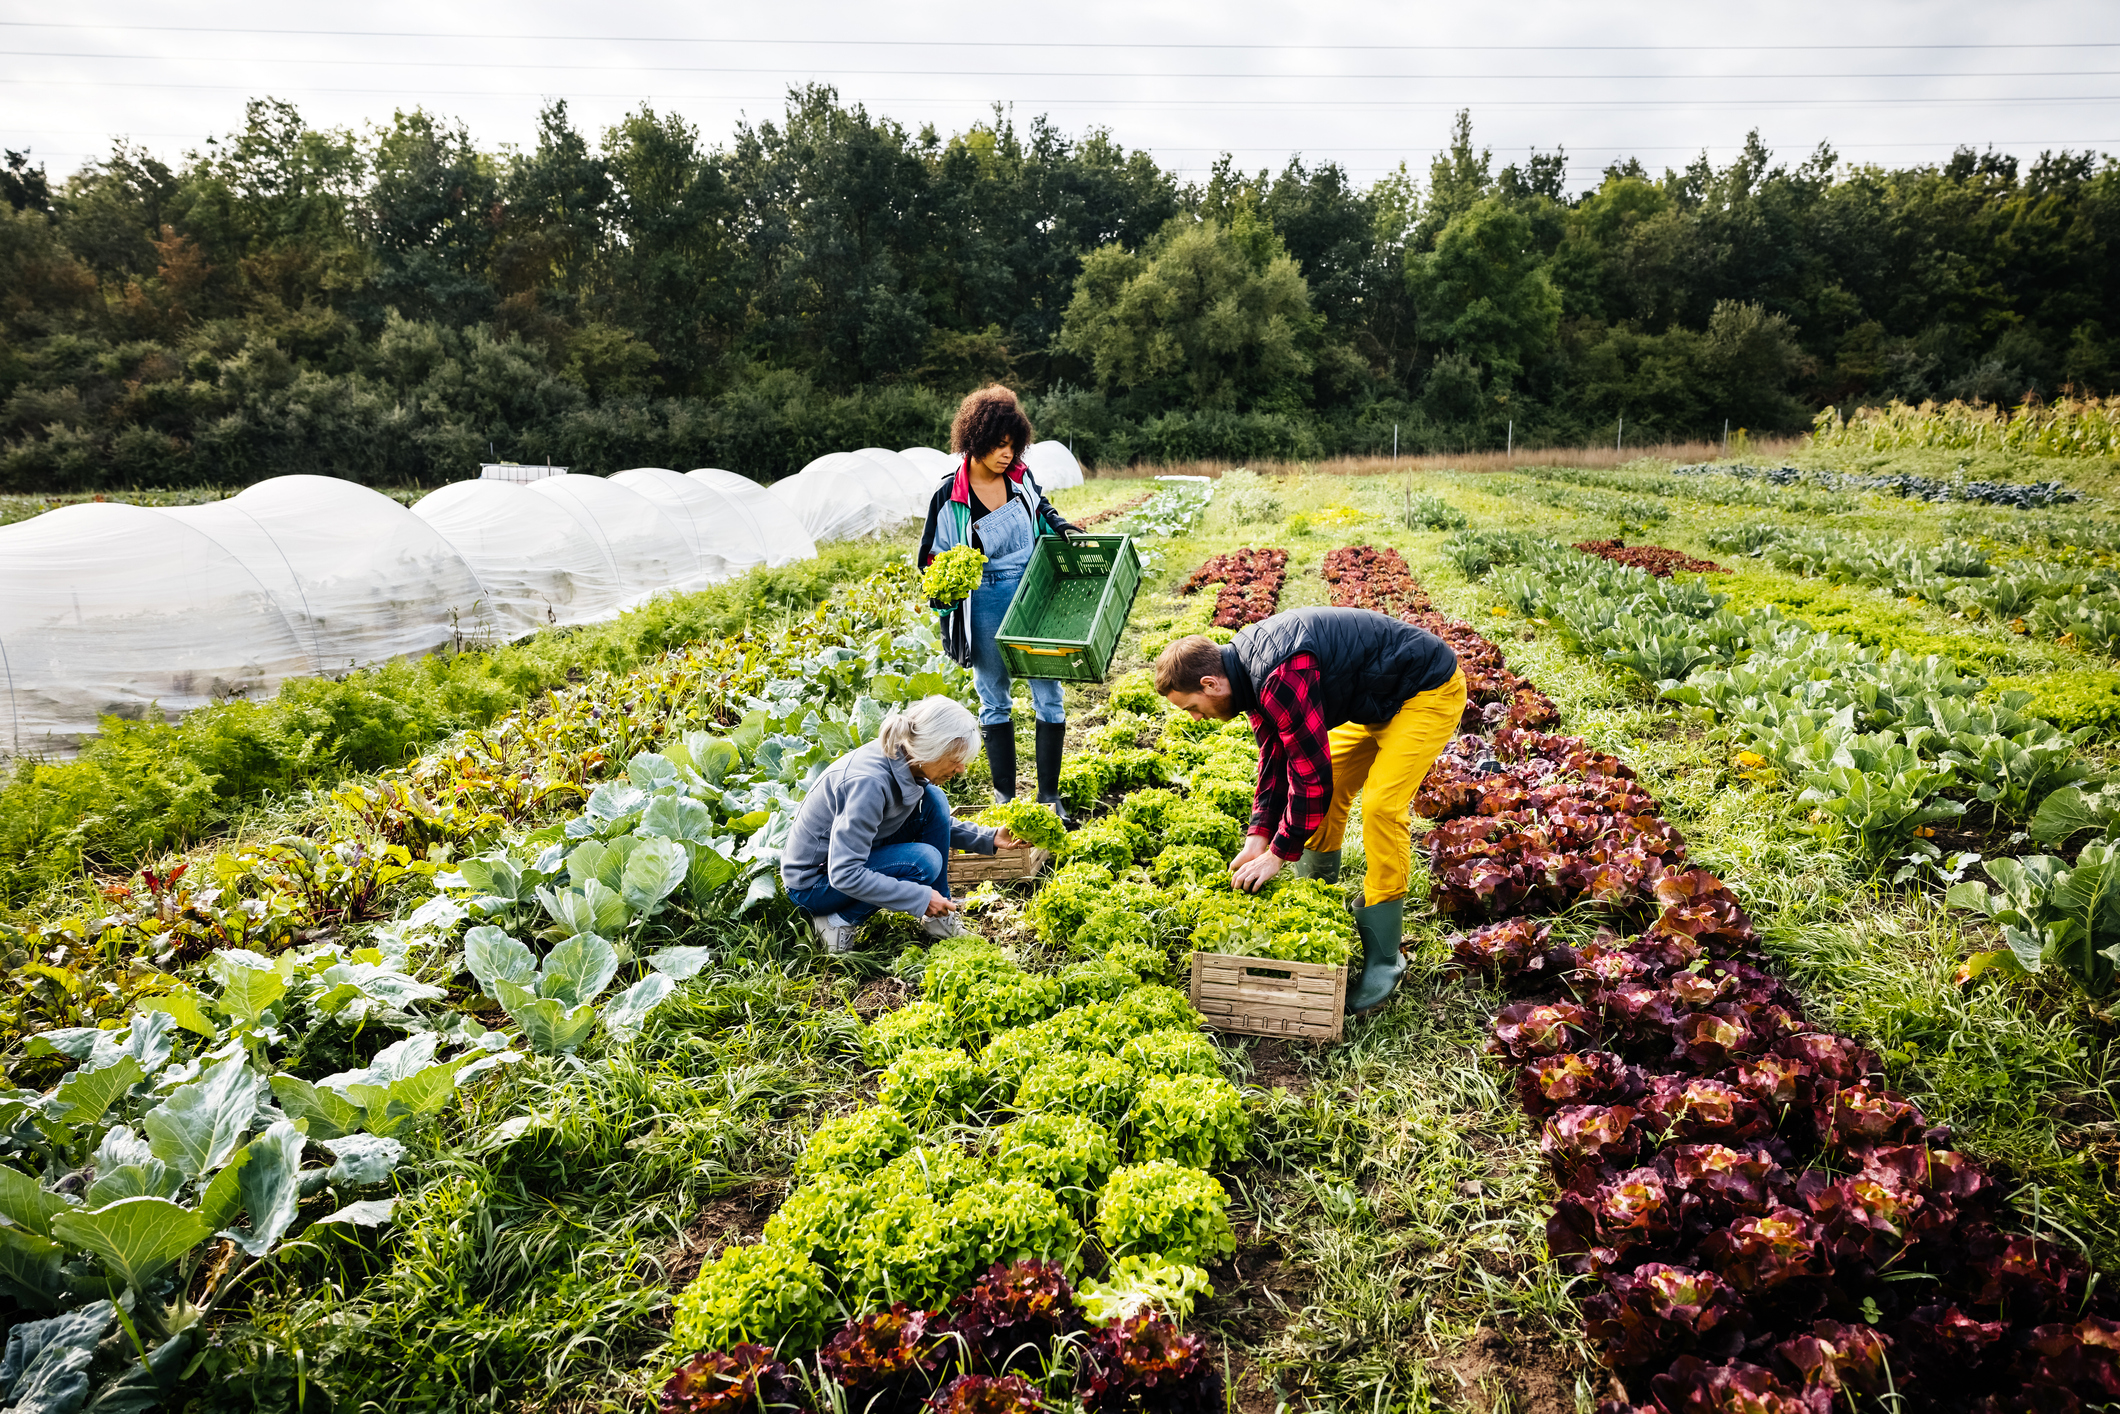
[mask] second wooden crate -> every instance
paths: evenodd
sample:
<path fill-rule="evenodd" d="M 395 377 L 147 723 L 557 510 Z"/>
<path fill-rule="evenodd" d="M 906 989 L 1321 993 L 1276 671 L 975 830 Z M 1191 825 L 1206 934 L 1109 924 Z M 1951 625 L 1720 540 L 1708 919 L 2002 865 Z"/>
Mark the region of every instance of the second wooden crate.
<path fill-rule="evenodd" d="M 1192 955 L 1190 1000 L 1211 1027 L 1219 1030 L 1268 1036 L 1337 1041 L 1343 1037 L 1347 968 L 1237 955 L 1196 952 Z"/>
<path fill-rule="evenodd" d="M 953 850 L 948 861 L 948 875 L 953 891 L 960 885 L 972 885 L 983 882 L 1011 882 L 1032 878 L 1038 874 L 1050 857 L 1049 852 L 1036 846 L 1023 849 L 1002 851 L 989 855 Z"/>

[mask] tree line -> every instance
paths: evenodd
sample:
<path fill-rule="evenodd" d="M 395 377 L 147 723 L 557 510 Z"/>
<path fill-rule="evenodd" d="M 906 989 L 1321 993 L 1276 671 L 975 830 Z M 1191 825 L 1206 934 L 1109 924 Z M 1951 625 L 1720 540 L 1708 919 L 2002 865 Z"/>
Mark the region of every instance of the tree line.
<path fill-rule="evenodd" d="M 366 133 L 312 128 L 287 102 L 251 101 L 242 130 L 170 165 L 129 143 L 57 182 L 25 152 L 6 151 L 0 191 L 0 489 L 243 483 L 297 471 L 396 485 L 457 479 L 492 457 L 606 472 L 632 465 L 721 465 L 770 481 L 828 450 L 941 441 L 957 396 L 990 379 L 1018 387 L 1040 429 L 1092 463 L 1357 453 L 1521 445 L 1650 440 L 1799 427 L 1825 404 L 1956 397 L 1994 401 L 2114 389 L 2120 302 L 2120 163 L 2088 153 L 2044 153 L 2023 172 L 2013 157 L 1961 149 L 1946 163 L 1897 169 L 1844 164 L 1824 145 L 1795 166 L 1775 162 L 1754 133 L 1735 160 L 1652 174 L 1632 159 L 1607 167 L 1595 189 L 1567 193 L 1562 150 L 1499 166 L 1461 113 L 1424 177 L 1405 166 L 1363 188 L 1335 163 L 1243 172 L 1226 157 L 1192 184 L 1098 129 L 1070 138 L 1041 117 L 1020 128 L 1004 110 L 956 135 L 909 129 L 813 85 L 716 146 L 680 117 L 643 106 L 593 140 L 554 102 L 530 150 L 484 150 L 465 127 L 416 109 Z"/>

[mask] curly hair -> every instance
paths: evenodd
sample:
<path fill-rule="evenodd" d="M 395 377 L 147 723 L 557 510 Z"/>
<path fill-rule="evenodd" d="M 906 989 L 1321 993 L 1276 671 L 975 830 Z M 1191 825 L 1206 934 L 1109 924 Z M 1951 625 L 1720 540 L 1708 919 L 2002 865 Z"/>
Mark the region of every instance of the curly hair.
<path fill-rule="evenodd" d="M 1011 443 L 1019 458 L 1033 439 L 1033 430 L 1013 391 L 1002 385 L 990 385 L 966 396 L 956 412 L 951 429 L 951 450 L 953 454 L 982 458 L 1004 443 Z"/>

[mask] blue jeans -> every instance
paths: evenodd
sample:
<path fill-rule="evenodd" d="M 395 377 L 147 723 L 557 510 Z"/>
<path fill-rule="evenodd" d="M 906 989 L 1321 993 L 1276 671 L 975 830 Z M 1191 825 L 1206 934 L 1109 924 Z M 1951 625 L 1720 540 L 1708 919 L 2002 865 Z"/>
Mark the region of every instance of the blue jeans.
<path fill-rule="evenodd" d="M 890 878 L 923 883 L 948 897 L 947 863 L 951 846 L 952 811 L 942 790 L 933 784 L 926 786 L 923 801 L 896 832 L 874 843 L 866 867 Z M 788 891 L 792 902 L 814 916 L 837 914 L 850 924 L 859 924 L 881 910 L 879 905 L 863 902 L 825 882 L 811 887 Z"/>
<path fill-rule="evenodd" d="M 973 660 L 971 669 L 981 708 L 978 718 L 983 726 L 1008 724 L 1012 719 L 1012 678 L 1004 664 L 995 637 L 1019 583 L 1020 576 L 983 583 L 971 596 Z M 1036 717 L 1041 722 L 1064 723 L 1065 715 L 1062 683 L 1054 679 L 1027 679 Z"/>

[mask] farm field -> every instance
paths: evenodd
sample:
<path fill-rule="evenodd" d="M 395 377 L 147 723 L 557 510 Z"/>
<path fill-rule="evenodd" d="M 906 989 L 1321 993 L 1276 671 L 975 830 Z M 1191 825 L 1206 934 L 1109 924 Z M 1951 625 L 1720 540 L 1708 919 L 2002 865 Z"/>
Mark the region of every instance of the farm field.
<path fill-rule="evenodd" d="M 469 729 L 437 712 L 412 766 L 375 772 L 357 754 L 158 835 L 154 801 L 58 871 L 10 855 L 0 1282 L 14 1320 L 48 1319 L 43 1372 L 117 1408 L 730 1408 L 903 1409 L 967 1371 L 949 1408 L 1457 1410 L 1965 1407 L 2039 1383 L 2089 1392 L 2112 1380 L 2120 1233 L 2120 926 L 2102 881 L 2119 799 L 2100 790 L 2120 733 L 2111 462 L 2013 453 L 1804 451 L 1751 463 L 1835 472 L 1793 482 L 1642 459 L 1618 465 L 1224 477 L 1211 489 L 1115 478 L 1057 494 L 1063 512 L 1141 537 L 1145 581 L 1110 684 L 1070 689 L 1069 802 L 1090 817 L 1046 881 L 978 889 L 969 939 L 922 949 L 909 927 L 873 924 L 856 953 L 825 957 L 773 881 L 774 851 L 804 773 L 870 732 L 889 703 L 970 687 L 936 651 L 900 537 L 842 549 L 812 574 L 629 615 L 596 653 L 532 639 Z M 1168 715 L 1140 671 L 1173 636 L 1332 601 L 1447 621 L 1490 740 L 1446 755 L 1424 792 L 1402 989 L 1334 1045 L 1202 1035 L 1182 990 L 1192 947 L 1330 962 L 1352 935 L 1327 885 L 1286 881 L 1254 907 L 1215 883 L 1248 815 L 1250 732 Z M 2058 478 L 2084 499 L 2036 508 L 1902 498 L 1845 477 L 2034 483 Z M 980 808 L 979 763 L 951 787 L 961 812 Z"/>

